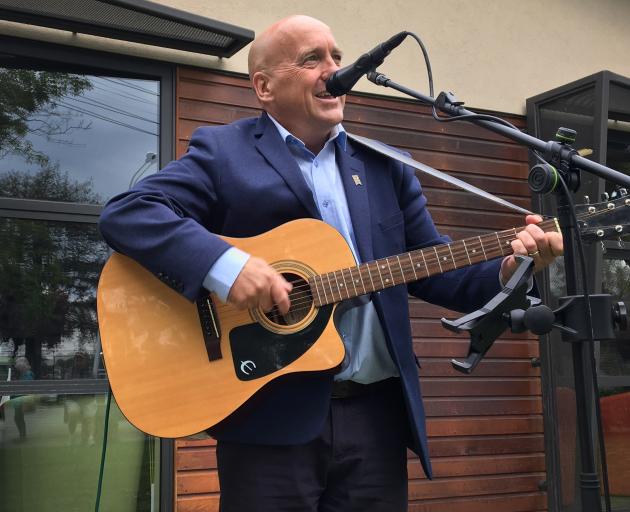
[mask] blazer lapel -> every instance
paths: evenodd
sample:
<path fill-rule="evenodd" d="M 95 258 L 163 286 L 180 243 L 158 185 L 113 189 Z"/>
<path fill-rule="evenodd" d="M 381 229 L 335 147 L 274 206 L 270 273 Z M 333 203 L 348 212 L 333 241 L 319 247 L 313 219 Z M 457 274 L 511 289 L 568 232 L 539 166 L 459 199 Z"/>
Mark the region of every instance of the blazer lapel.
<path fill-rule="evenodd" d="M 337 160 L 352 222 L 354 234 L 361 261 L 365 262 L 373 260 L 370 211 L 365 168 L 363 162 L 351 156 L 354 152 L 350 143 L 348 141 L 346 152 L 337 145 Z"/>
<path fill-rule="evenodd" d="M 276 171 L 281 175 L 287 184 L 313 218 L 321 219 L 321 216 L 315 203 L 312 192 L 303 177 L 300 169 L 297 163 L 291 154 L 271 120 L 270 121 L 265 113 L 259 119 L 255 133 L 256 138 L 257 136 L 256 148 Z"/>

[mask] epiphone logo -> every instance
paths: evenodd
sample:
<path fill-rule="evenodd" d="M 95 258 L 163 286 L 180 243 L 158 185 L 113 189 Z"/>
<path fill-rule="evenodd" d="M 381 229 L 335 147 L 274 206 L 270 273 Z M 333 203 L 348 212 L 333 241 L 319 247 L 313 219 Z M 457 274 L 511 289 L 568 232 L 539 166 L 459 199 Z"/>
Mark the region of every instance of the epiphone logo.
<path fill-rule="evenodd" d="M 241 361 L 240 369 L 242 373 L 249 376 L 256 369 L 256 365 L 253 361 L 249 360 L 245 360 L 247 361 Z"/>

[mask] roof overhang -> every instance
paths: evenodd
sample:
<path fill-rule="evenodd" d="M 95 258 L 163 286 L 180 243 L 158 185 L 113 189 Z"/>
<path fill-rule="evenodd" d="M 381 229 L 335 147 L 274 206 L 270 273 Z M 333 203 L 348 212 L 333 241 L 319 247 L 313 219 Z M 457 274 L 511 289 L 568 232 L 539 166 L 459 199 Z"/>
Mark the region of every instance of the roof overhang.
<path fill-rule="evenodd" d="M 16 22 L 134 42 L 221 57 L 230 57 L 254 39 L 253 31 L 200 16 L 145 0 L 0 0 L 0 19 Z"/>

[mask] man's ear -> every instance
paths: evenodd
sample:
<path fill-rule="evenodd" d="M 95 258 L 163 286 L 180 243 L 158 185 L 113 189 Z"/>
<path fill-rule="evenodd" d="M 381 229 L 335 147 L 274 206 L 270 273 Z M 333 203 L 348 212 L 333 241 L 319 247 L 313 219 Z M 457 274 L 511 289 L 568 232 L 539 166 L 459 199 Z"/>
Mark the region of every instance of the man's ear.
<path fill-rule="evenodd" d="M 273 96 L 270 82 L 270 78 L 267 74 L 262 71 L 258 71 L 253 74 L 252 80 L 252 86 L 257 97 L 260 103 L 264 105 L 271 101 Z"/>

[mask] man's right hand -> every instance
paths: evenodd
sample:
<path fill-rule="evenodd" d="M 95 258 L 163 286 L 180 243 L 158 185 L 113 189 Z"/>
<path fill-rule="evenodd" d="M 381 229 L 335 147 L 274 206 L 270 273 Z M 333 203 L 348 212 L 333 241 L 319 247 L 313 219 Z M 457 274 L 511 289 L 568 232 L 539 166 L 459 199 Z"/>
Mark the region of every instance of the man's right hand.
<path fill-rule="evenodd" d="M 228 302 L 240 309 L 254 308 L 259 306 L 268 313 L 276 304 L 282 314 L 286 314 L 291 306 L 288 294 L 293 286 L 279 273 L 262 259 L 251 256 L 248 260 L 231 287 L 228 297 Z"/>

